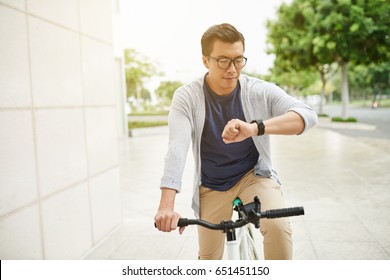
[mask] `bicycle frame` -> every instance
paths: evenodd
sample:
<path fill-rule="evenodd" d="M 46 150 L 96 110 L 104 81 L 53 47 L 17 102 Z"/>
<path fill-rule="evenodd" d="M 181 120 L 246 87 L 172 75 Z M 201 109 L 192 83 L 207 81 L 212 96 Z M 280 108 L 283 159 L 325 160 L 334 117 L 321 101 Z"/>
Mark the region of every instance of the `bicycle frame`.
<path fill-rule="evenodd" d="M 249 228 L 249 224 L 245 226 L 237 229 L 235 237 L 237 237 L 233 240 L 227 240 L 226 242 L 227 254 L 229 260 L 248 260 L 250 259 L 249 255 L 249 251 L 248 244 L 249 242 L 253 243 L 252 246 L 255 252 L 256 257 L 258 258 L 259 254 L 254 243 L 254 240 L 251 237 L 249 233 Z"/>
<path fill-rule="evenodd" d="M 226 243 L 228 258 L 230 260 L 250 260 L 251 258 L 249 254 L 249 250 L 248 244 L 250 243 L 254 254 L 255 259 L 259 259 L 259 254 L 256 248 L 255 243 L 252 237 L 250 228 L 250 224 L 244 226 L 236 229 L 232 229 L 225 233 L 227 238 Z M 242 212 L 242 206 L 243 208 L 242 202 L 238 197 L 233 203 L 234 209 L 238 214 L 238 218 L 241 219 L 245 216 L 248 216 Z"/>

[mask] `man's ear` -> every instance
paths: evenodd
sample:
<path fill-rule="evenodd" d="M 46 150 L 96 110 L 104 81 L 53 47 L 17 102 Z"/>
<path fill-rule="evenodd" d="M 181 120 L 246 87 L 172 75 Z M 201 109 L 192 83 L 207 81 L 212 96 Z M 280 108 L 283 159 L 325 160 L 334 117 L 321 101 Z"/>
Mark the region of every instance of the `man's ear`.
<path fill-rule="evenodd" d="M 202 56 L 202 60 L 204 65 L 207 69 L 209 69 L 209 65 L 207 64 L 209 64 L 209 60 L 206 56 Z"/>

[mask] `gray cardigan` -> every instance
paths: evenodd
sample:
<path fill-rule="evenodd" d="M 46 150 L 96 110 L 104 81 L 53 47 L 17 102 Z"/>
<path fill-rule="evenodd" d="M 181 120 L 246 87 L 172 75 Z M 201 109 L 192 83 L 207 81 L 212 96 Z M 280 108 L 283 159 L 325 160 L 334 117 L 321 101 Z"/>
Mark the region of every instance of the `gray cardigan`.
<path fill-rule="evenodd" d="M 161 187 L 173 189 L 180 193 L 182 183 L 181 181 L 188 151 L 191 141 L 195 166 L 193 190 L 193 198 L 192 207 L 197 217 L 199 217 L 199 191 L 201 172 L 200 146 L 203 127 L 205 120 L 205 102 L 203 89 L 204 75 L 197 80 L 181 87 L 174 94 L 168 119 L 169 131 L 169 136 L 168 151 L 165 158 L 165 165 L 164 172 L 161 182 Z M 318 121 L 316 113 L 310 107 L 287 94 L 279 87 L 271 83 L 267 82 L 248 76 L 242 74 L 239 79 L 241 87 L 241 97 L 243 109 L 245 117 L 245 121 L 250 122 L 251 120 L 268 119 L 281 115 L 289 111 L 293 111 L 299 114 L 303 119 L 305 123 L 305 131 L 314 126 Z M 275 172 L 272 168 L 270 149 L 270 140 L 269 135 L 252 137 L 259 153 L 259 159 L 254 169 L 255 175 L 274 179 L 280 183 Z"/>

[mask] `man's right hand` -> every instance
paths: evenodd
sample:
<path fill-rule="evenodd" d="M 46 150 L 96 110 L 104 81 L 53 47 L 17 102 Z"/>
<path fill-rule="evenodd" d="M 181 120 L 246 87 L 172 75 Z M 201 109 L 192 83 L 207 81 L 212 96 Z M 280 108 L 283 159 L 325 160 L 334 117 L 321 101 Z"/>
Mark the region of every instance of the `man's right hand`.
<path fill-rule="evenodd" d="M 174 202 L 176 194 L 176 190 L 166 188 L 162 188 L 160 204 L 158 211 L 154 219 L 157 228 L 161 231 L 166 232 L 170 232 L 176 229 L 179 219 L 181 216 L 173 210 L 174 208 Z M 179 229 L 179 233 L 182 234 L 185 228 L 183 227 Z"/>
<path fill-rule="evenodd" d="M 166 232 L 170 232 L 174 230 L 176 230 L 179 219 L 181 216 L 177 213 L 171 210 L 165 209 L 159 209 L 155 217 L 155 223 L 157 228 L 161 231 Z M 183 227 L 179 229 L 179 233 L 182 234 L 185 228 Z"/>

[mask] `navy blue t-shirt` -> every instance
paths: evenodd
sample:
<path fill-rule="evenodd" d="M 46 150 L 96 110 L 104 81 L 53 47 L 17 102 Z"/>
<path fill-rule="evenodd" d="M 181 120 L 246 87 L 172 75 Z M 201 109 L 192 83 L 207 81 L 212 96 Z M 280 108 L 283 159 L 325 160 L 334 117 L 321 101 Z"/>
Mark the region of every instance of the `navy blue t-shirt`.
<path fill-rule="evenodd" d="M 220 96 L 213 92 L 207 83 L 206 78 L 204 80 L 204 89 L 206 109 L 206 116 L 201 141 L 201 181 L 202 185 L 208 188 L 219 191 L 226 191 L 232 187 L 248 172 L 253 169 L 258 160 L 259 154 L 251 137 L 241 142 L 228 144 L 224 143 L 221 136 L 224 128 L 228 121 L 235 119 L 245 120 L 241 102 L 240 84 L 238 83 L 236 88 L 231 94 L 224 96 Z"/>

